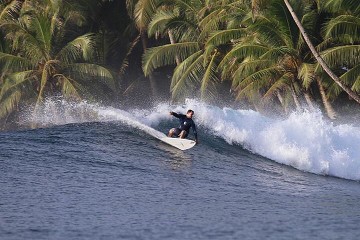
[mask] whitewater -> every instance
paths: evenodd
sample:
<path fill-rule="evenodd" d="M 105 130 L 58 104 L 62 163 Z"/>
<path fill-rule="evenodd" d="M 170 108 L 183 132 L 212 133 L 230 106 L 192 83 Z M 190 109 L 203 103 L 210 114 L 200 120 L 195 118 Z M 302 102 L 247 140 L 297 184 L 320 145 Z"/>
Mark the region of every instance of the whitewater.
<path fill-rule="evenodd" d="M 169 111 L 184 113 L 189 109 L 193 109 L 195 113 L 194 121 L 201 130 L 199 134 L 200 141 L 205 138 L 220 137 L 230 145 L 241 147 L 275 162 L 290 166 L 302 171 L 353 180 L 360 181 L 360 127 L 353 124 L 336 124 L 325 118 L 320 110 L 314 111 L 305 110 L 300 112 L 293 112 L 287 117 L 272 118 L 262 115 L 256 111 L 213 106 L 194 99 L 188 99 L 181 105 L 170 105 L 166 103 L 161 103 L 150 109 L 136 109 L 124 110 L 87 103 L 70 103 L 63 100 L 48 99 L 35 116 L 24 117 L 22 121 L 27 122 L 31 121 L 40 127 L 44 127 L 74 123 L 101 121 L 99 122 L 119 121 L 134 128 L 139 129 L 155 137 L 161 137 L 162 133 L 157 130 L 162 122 L 171 122 L 172 118 L 169 114 Z"/>
<path fill-rule="evenodd" d="M 35 112 L 24 113 L 18 124 L 24 124 L 23 129 L 0 132 L 0 239 L 8 240 L 29 239 L 43 240 L 116 239 L 172 240 L 214 239 L 218 240 L 257 239 L 277 240 L 298 239 L 338 239 L 357 240 L 360 236 L 358 224 L 360 220 L 359 125 L 328 121 L 319 111 L 294 112 L 287 117 L 270 117 L 251 110 L 210 105 L 190 98 L 182 104 L 160 103 L 151 108 L 117 108 L 84 102 L 73 103 L 58 99 L 49 99 Z M 199 144 L 189 150 L 181 151 L 160 141 L 158 137 L 179 124 L 178 120 L 170 115 L 169 111 L 184 113 L 189 109 L 195 110 L 194 120 L 197 125 Z M 190 131 L 189 138 L 195 137 Z M 36 128 L 24 128 L 30 125 Z"/>

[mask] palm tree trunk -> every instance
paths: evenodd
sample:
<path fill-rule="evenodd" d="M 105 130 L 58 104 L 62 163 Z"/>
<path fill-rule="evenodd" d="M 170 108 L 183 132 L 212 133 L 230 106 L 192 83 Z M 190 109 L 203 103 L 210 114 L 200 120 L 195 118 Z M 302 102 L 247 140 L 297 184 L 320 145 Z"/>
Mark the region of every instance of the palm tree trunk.
<path fill-rule="evenodd" d="M 313 103 L 314 101 L 312 97 L 309 92 L 305 92 L 304 95 L 304 97 L 308 105 L 311 110 L 314 110 L 315 108 Z"/>
<path fill-rule="evenodd" d="M 278 99 L 281 104 L 282 108 L 283 107 L 285 114 L 288 114 L 288 109 L 282 96 L 278 90 L 276 93 L 276 95 Z"/>
<path fill-rule="evenodd" d="M 316 50 L 314 46 L 311 42 L 304 29 L 301 23 L 297 17 L 288 0 L 284 0 L 285 3 L 289 11 L 292 16 L 302 35 L 304 39 L 317 61 L 322 67 L 324 70 L 335 82 L 337 84 L 353 99 L 358 103 L 360 104 L 360 96 L 358 95 L 348 87 L 342 83 L 340 79 L 334 74 Z"/>
<path fill-rule="evenodd" d="M 335 111 L 329 101 L 326 95 L 325 90 L 319 79 L 317 79 L 317 84 L 318 82 L 319 89 L 323 104 L 328 117 L 331 119 L 336 119 L 336 115 L 337 115 Z"/>
<path fill-rule="evenodd" d="M 294 87 L 295 86 L 291 85 L 291 93 L 295 104 L 298 111 L 301 110 L 301 105 L 300 103 Z"/>

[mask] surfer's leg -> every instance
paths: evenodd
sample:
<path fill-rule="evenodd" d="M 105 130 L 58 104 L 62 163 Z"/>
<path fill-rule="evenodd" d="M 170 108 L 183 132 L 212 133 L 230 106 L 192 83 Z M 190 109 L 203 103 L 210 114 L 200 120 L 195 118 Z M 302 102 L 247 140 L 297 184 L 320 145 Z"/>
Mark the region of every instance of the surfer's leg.
<path fill-rule="evenodd" d="M 173 137 L 175 129 L 176 128 L 173 128 L 169 130 L 168 137 Z"/>
<path fill-rule="evenodd" d="M 179 135 L 180 138 L 186 138 L 187 136 L 187 131 L 184 130 L 183 129 Z"/>
<path fill-rule="evenodd" d="M 170 129 L 170 130 L 168 134 L 168 137 L 174 137 L 172 136 L 178 137 L 181 133 L 180 129 L 178 128 L 174 128 Z"/>

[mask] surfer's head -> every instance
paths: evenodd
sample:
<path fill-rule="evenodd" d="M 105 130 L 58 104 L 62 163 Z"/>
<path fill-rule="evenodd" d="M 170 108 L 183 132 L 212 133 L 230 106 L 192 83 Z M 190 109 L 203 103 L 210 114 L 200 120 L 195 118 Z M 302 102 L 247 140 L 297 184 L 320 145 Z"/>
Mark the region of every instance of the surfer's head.
<path fill-rule="evenodd" d="M 187 111 L 186 117 L 187 115 L 188 118 L 192 118 L 193 114 L 194 116 L 194 111 L 190 109 Z"/>

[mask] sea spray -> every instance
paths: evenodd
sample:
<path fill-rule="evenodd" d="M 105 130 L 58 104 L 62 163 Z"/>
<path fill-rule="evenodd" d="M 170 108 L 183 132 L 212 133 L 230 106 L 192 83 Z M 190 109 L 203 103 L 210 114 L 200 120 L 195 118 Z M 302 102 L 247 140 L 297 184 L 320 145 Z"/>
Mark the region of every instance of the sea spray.
<path fill-rule="evenodd" d="M 212 135 L 220 137 L 230 144 L 235 144 L 240 145 L 255 153 L 280 163 L 294 167 L 300 170 L 318 174 L 335 176 L 348 179 L 360 180 L 360 135 L 360 128 L 355 126 L 344 124 L 335 125 L 324 117 L 320 111 L 308 111 L 294 112 L 286 118 L 272 118 L 264 116 L 257 112 L 250 110 L 223 108 L 213 106 L 194 100 L 187 100 L 184 106 L 173 106 L 173 110 L 184 113 L 188 109 L 193 109 L 195 112 L 195 122 Z M 146 118 L 145 122 L 150 125 L 155 125 L 160 121 L 165 119 L 164 112 L 168 112 L 169 106 L 165 105 L 159 105 L 158 107 L 150 110 L 141 110 L 133 114 Z M 202 137 L 210 137 L 200 133 L 200 142 Z"/>
<path fill-rule="evenodd" d="M 61 100 L 48 99 L 37 114 L 30 119 L 40 126 L 63 125 L 61 124 L 99 121 L 103 122 L 112 121 L 119 121 L 129 126 L 140 129 L 155 137 L 164 136 L 161 132 L 155 130 L 161 121 L 171 121 L 170 111 L 185 113 L 189 109 L 193 109 L 195 113 L 194 120 L 200 128 L 200 139 L 215 136 L 220 137 L 232 145 L 239 145 L 255 153 L 277 162 L 291 166 L 300 170 L 323 175 L 329 175 L 347 179 L 360 180 L 360 128 L 352 125 L 340 124 L 336 125 L 324 118 L 320 111 L 309 111 L 295 112 L 284 118 L 270 118 L 252 110 L 224 108 L 209 105 L 196 100 L 188 100 L 182 105 L 171 106 L 167 104 L 160 104 L 156 107 L 151 109 L 135 109 L 128 111 L 86 103 L 71 103 Z M 202 134 L 201 129 L 207 132 Z"/>
<path fill-rule="evenodd" d="M 60 97 L 53 97 L 47 99 L 41 104 L 38 105 L 35 111 L 35 107 L 28 107 L 28 110 L 22 112 L 19 120 L 19 124 L 26 126 L 47 127 L 59 125 L 63 125 L 73 123 L 93 122 L 102 120 L 102 116 L 99 116 L 97 109 L 101 106 L 94 104 L 90 104 L 86 101 L 76 102 L 67 101 Z"/>
<path fill-rule="evenodd" d="M 73 123 L 98 122 L 119 121 L 126 125 L 140 129 L 157 138 L 164 137 L 164 134 L 139 121 L 130 113 L 123 110 L 110 107 L 106 107 L 84 101 L 76 103 L 67 101 L 61 98 L 52 98 L 50 99 L 46 99 L 43 104 L 38 107 L 36 112 L 25 112 L 21 118 L 21 124 L 26 125 L 31 125 L 39 127 L 50 127 L 56 125 L 63 125 Z"/>
<path fill-rule="evenodd" d="M 189 101 L 187 107 L 195 109 L 197 113 L 197 120 L 208 129 L 212 130 L 213 134 L 222 138 L 229 143 L 234 144 L 240 144 L 246 147 L 253 152 L 283 164 L 289 165 L 301 170 L 319 174 L 335 176 L 343 178 L 360 180 L 360 128 L 350 125 L 335 125 L 324 118 L 320 111 L 309 111 L 295 112 L 283 119 L 276 119 L 263 116 L 258 113 L 251 110 L 236 110 L 228 108 L 220 108 L 192 101 Z"/>

